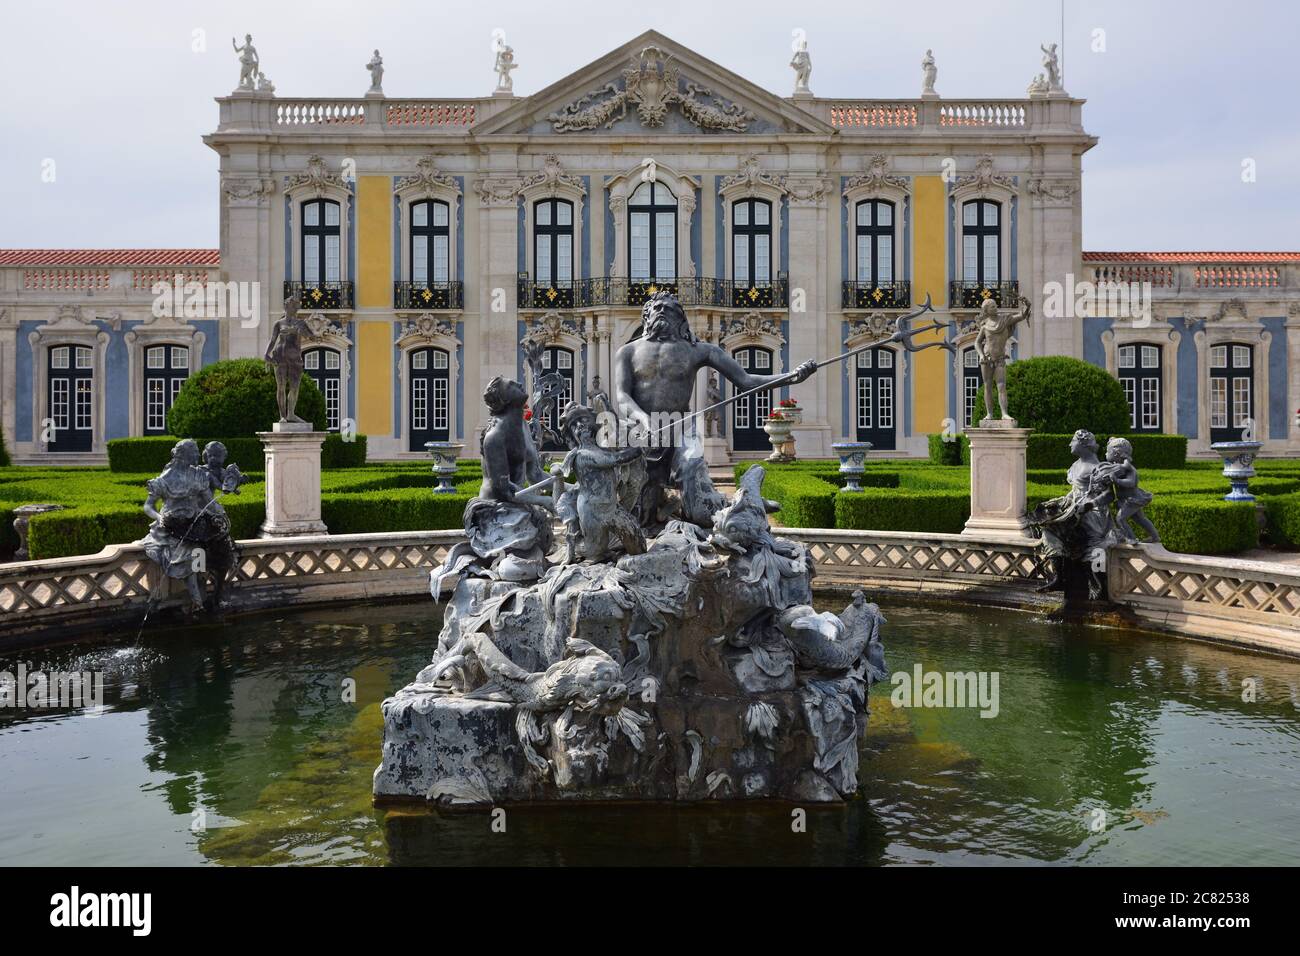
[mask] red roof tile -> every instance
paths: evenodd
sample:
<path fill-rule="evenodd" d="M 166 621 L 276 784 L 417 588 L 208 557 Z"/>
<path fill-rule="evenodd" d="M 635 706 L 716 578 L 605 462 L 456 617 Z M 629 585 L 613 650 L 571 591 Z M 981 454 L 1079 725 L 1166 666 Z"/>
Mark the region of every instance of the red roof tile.
<path fill-rule="evenodd" d="M 0 249 L 0 265 L 59 266 L 147 266 L 220 265 L 219 249 Z"/>
<path fill-rule="evenodd" d="M 1213 263 L 1217 262 L 1236 263 L 1300 262 L 1300 252 L 1218 252 L 1214 251 L 1196 252 L 1096 252 L 1084 251 L 1081 256 L 1085 262 Z"/>

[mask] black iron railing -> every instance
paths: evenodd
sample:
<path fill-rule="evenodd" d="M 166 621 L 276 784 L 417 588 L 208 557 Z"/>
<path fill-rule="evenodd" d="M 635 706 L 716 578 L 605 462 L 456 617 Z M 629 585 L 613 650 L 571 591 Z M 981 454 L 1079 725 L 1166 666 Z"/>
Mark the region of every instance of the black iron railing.
<path fill-rule="evenodd" d="M 954 280 L 950 282 L 949 299 L 949 308 L 980 308 L 985 300 L 991 298 L 1001 307 L 1010 307 L 1015 305 L 1019 298 L 1018 281 L 1010 280 L 993 283 Z"/>
<path fill-rule="evenodd" d="M 519 273 L 517 288 L 519 308 L 567 310 L 599 306 L 622 307 L 640 307 L 659 290 L 674 293 L 684 306 L 701 306 L 742 309 L 764 309 L 787 308 L 789 300 L 789 280 L 783 275 L 768 283 L 744 283 L 705 277 L 683 278 L 663 281 L 600 277 L 553 283 L 537 283 L 526 273 Z"/>
<path fill-rule="evenodd" d="M 317 283 L 286 281 L 284 285 L 284 294 L 285 298 L 295 294 L 300 298 L 302 309 L 334 310 L 353 308 L 353 282 L 325 282 Z"/>
<path fill-rule="evenodd" d="M 911 306 L 910 282 L 906 281 L 879 284 L 851 281 L 845 281 L 842 285 L 842 309 L 903 309 Z"/>
<path fill-rule="evenodd" d="M 428 283 L 394 282 L 394 308 L 401 310 L 424 310 L 431 311 L 463 309 L 463 283 L 458 281 L 442 283 Z"/>

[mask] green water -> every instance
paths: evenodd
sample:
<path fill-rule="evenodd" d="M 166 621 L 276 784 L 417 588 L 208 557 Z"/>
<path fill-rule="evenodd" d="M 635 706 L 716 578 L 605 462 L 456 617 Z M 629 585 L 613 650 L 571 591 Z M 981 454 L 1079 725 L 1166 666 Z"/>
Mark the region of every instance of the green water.
<path fill-rule="evenodd" d="M 504 834 L 492 832 L 489 815 L 372 809 L 369 779 L 380 758 L 380 701 L 426 663 L 436 634 L 436 611 L 426 603 L 253 617 L 186 631 L 162 629 L 0 659 L 0 667 L 105 670 L 107 709 L 94 719 L 75 712 L 0 712 L 0 864 L 731 864 L 1026 863 L 1300 865 L 1300 664 L 1151 635 L 1058 625 L 1011 611 L 911 607 L 886 599 L 888 662 L 891 670 L 998 671 L 999 714 L 986 720 L 974 709 L 894 709 L 888 684 L 874 688 L 871 729 L 863 750 L 864 797 L 845 806 L 809 809 L 806 833 L 792 832 L 789 806 L 742 805 L 578 807 L 509 810 Z M 1242 701 L 1242 680 L 1257 681 L 1257 701 Z M 348 678 L 355 681 L 355 703 L 342 699 Z"/>

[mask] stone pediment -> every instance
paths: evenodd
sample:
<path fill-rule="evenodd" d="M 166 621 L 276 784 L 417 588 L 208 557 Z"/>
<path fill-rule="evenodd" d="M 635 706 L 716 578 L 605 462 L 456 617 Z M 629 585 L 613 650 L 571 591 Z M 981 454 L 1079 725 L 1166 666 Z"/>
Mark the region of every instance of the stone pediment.
<path fill-rule="evenodd" d="M 475 137 L 495 134 L 570 135 L 635 135 L 831 133 L 833 129 L 808 113 L 655 31 L 648 31 L 605 56 L 505 110 L 474 129 Z"/>

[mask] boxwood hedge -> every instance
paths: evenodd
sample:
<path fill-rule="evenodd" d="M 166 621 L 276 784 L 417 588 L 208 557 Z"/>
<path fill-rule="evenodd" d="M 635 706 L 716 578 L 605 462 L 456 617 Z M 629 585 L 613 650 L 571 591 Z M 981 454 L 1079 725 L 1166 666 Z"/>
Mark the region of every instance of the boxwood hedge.
<path fill-rule="evenodd" d="M 169 462 L 172 448 L 181 439 L 174 436 L 149 436 L 109 440 L 107 444 L 110 471 L 123 473 L 160 472 Z M 352 441 L 346 441 L 337 433 L 328 433 L 322 445 L 321 459 L 322 469 L 353 468 L 365 464 L 367 443 L 365 435 L 355 435 Z M 228 461 L 239 464 L 244 473 L 262 471 L 264 466 L 264 448 L 260 439 L 243 437 L 218 439 L 227 447 Z M 210 439 L 198 440 L 201 448 Z"/>

